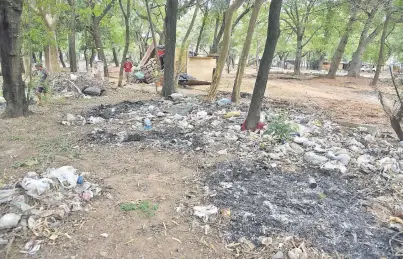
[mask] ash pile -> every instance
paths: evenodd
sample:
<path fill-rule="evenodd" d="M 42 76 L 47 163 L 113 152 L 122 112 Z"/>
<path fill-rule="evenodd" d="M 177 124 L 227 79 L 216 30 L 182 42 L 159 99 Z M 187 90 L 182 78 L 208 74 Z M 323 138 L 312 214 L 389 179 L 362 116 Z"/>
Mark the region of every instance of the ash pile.
<path fill-rule="evenodd" d="M 85 178 L 90 178 L 90 173 L 80 172 L 71 166 L 65 166 L 58 168 L 50 168 L 40 175 L 35 172 L 28 172 L 24 178 L 15 183 L 5 185 L 0 190 L 0 248 L 8 247 L 15 240 L 26 242 L 24 247 L 20 252 L 24 254 L 32 255 L 36 254 L 45 243 L 52 242 L 61 237 L 73 238 L 67 233 L 63 233 L 60 227 L 70 214 L 91 209 L 89 201 L 101 195 L 102 190 L 99 185 L 91 182 Z M 33 239 L 29 240 L 29 236 L 36 236 Z"/>
<path fill-rule="evenodd" d="M 168 100 L 162 99 L 134 102 L 125 102 L 114 105 L 99 106 L 83 115 L 72 115 L 65 125 L 95 124 L 86 140 L 93 144 L 132 145 L 139 148 L 160 148 L 178 152 L 190 157 L 196 155 L 208 158 L 220 156 L 228 160 L 212 167 L 203 167 L 207 174 L 204 182 L 207 200 L 205 204 L 215 208 L 214 212 L 224 209 L 231 211 L 231 220 L 225 236 L 228 241 L 237 243 L 241 239 L 259 245 L 260 240 L 284 233 L 302 238 L 312 245 L 331 254 L 337 253 L 356 258 L 376 258 L 393 255 L 403 246 L 394 236 L 403 230 L 403 209 L 399 194 L 403 189 L 403 148 L 389 130 L 383 131 L 372 125 L 357 125 L 346 127 L 332 121 L 312 108 L 271 103 L 264 102 L 261 120 L 267 126 L 258 132 L 242 131 L 242 124 L 248 111 L 249 97 L 245 95 L 240 105 L 231 104 L 229 100 L 224 98 L 215 103 L 206 102 L 199 98 L 175 94 Z M 276 252 L 288 253 L 280 248 Z M 388 246 L 390 239 L 393 251 Z M 315 187 L 311 189 L 311 179 Z"/>
<path fill-rule="evenodd" d="M 77 73 L 59 73 L 53 78 L 51 82 L 53 94 L 59 95 L 65 97 L 71 97 L 75 98 L 84 96 L 99 96 L 103 94 L 107 85 L 106 81 L 100 77 L 98 77 L 86 72 L 79 72 Z"/>

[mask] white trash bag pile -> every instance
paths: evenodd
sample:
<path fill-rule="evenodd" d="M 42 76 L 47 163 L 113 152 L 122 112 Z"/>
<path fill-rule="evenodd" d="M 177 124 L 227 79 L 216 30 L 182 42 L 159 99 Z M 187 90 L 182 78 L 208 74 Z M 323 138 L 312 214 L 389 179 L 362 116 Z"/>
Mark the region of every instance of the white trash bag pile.
<path fill-rule="evenodd" d="M 30 254 L 34 254 L 40 249 L 40 245 L 47 239 L 54 240 L 59 236 L 69 234 L 58 232 L 57 228 L 68 214 L 76 211 L 87 210 L 88 200 L 101 194 L 102 189 L 96 184 L 84 180 L 85 173 L 79 174 L 75 168 L 71 166 L 64 166 L 56 169 L 49 169 L 41 175 L 34 172 L 28 172 L 21 181 L 10 188 L 0 190 L 0 247 L 8 244 L 13 236 L 33 236 L 31 235 L 21 235 L 22 233 L 31 232 L 39 239 L 37 240 L 30 240 L 25 246 L 21 253 Z M 45 239 L 40 241 L 39 238 Z"/>

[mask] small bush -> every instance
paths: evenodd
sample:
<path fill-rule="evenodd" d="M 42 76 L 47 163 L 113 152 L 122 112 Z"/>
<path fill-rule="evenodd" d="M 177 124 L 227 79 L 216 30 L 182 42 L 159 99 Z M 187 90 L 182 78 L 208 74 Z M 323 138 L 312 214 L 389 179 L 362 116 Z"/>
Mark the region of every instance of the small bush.
<path fill-rule="evenodd" d="M 286 115 L 288 114 L 281 114 L 274 117 L 269 125 L 265 133 L 263 134 L 268 134 L 273 136 L 275 139 L 280 140 L 286 140 L 290 138 L 291 134 L 291 133 L 295 133 L 298 129 L 298 126 L 290 121 L 288 116 Z"/>

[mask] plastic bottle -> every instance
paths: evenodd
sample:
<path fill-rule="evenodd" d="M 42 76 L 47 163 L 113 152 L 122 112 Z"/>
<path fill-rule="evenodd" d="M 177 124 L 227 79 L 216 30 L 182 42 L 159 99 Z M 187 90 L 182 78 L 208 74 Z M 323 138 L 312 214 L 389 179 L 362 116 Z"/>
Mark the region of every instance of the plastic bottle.
<path fill-rule="evenodd" d="M 151 121 L 149 118 L 145 118 L 144 121 L 144 128 L 147 129 L 151 129 L 152 128 Z"/>

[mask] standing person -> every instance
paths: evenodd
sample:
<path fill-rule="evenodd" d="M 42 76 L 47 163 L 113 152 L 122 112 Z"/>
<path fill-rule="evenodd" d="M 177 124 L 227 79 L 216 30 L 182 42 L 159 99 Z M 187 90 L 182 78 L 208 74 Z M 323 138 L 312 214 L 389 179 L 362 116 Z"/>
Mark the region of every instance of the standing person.
<path fill-rule="evenodd" d="M 46 96 L 48 91 L 47 87 L 47 83 L 48 73 L 41 63 L 36 63 L 35 65 L 36 71 L 34 71 L 38 81 L 37 82 L 36 95 L 38 99 L 38 104 L 41 105 L 42 105 L 42 93 L 46 99 Z"/>
<path fill-rule="evenodd" d="M 127 56 L 125 63 L 124 61 L 124 70 L 127 82 L 125 83 L 128 84 L 129 84 L 129 80 L 131 72 L 132 72 L 133 64 Z"/>

